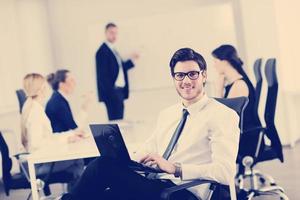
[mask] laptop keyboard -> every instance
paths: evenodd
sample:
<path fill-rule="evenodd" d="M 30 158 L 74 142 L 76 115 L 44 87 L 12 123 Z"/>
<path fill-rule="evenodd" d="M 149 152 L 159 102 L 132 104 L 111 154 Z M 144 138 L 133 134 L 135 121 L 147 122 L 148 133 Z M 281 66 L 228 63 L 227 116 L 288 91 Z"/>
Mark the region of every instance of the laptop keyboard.
<path fill-rule="evenodd" d="M 152 167 L 138 162 L 131 160 L 130 164 L 129 162 L 129 167 L 134 170 L 137 171 L 141 171 L 149 173 L 163 173 L 165 172 L 160 169 L 161 168 L 156 167 Z"/>

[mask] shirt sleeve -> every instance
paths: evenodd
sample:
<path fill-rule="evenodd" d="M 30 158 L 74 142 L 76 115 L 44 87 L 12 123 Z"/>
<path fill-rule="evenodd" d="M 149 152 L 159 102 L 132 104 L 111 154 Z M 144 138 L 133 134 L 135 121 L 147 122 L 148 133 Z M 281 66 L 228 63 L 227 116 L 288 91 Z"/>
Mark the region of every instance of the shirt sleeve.
<path fill-rule="evenodd" d="M 200 178 L 214 180 L 220 183 L 225 184 L 230 184 L 236 172 L 236 159 L 238 150 L 239 138 L 240 131 L 238 126 L 239 118 L 235 112 L 225 112 L 219 117 L 210 122 L 209 127 L 211 127 L 209 137 L 211 152 L 211 163 L 196 165 L 198 164 L 182 164 L 182 180 L 188 180 Z"/>

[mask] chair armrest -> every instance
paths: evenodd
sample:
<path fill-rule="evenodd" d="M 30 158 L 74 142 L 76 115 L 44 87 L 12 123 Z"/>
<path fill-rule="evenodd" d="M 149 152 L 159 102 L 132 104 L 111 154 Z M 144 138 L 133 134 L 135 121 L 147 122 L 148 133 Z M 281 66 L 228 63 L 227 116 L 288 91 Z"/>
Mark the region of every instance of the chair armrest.
<path fill-rule="evenodd" d="M 18 160 L 19 160 L 21 155 L 29 155 L 29 153 L 23 152 L 25 153 L 21 153 L 13 155 L 13 157 L 14 157 Z"/>
<path fill-rule="evenodd" d="M 218 182 L 210 180 L 202 179 L 196 179 L 196 180 L 178 185 L 168 188 L 164 189 L 162 193 L 161 194 L 161 198 L 164 199 L 168 199 L 171 194 L 175 192 L 180 190 L 185 189 L 199 185 L 209 183 L 213 185 L 215 185 L 219 184 Z M 216 188 L 214 187 L 212 190 L 213 190 Z"/>
<path fill-rule="evenodd" d="M 267 129 L 266 128 L 261 126 L 256 126 L 258 127 L 252 127 L 248 129 L 242 131 L 242 134 L 247 133 L 254 131 L 259 131 L 263 132 Z"/>
<path fill-rule="evenodd" d="M 30 182 L 29 172 L 28 171 L 28 167 L 24 165 L 28 163 L 26 161 L 26 163 L 21 161 L 20 158 L 20 156 L 25 155 L 29 155 L 29 153 L 23 152 L 25 153 L 21 153 L 13 155 L 17 160 L 19 164 L 20 168 L 20 170 L 25 176 L 28 182 Z"/>

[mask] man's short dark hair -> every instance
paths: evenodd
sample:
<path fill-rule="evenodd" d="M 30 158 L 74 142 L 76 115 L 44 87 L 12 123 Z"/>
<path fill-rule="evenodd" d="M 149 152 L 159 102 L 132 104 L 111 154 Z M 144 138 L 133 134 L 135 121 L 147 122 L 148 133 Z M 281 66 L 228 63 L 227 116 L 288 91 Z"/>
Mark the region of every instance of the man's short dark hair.
<path fill-rule="evenodd" d="M 107 30 L 112 27 L 117 27 L 117 25 L 111 22 L 112 23 L 108 23 L 105 27 L 105 30 Z"/>
<path fill-rule="evenodd" d="M 195 61 L 199 66 L 200 70 L 202 70 L 206 71 L 206 62 L 202 55 L 193 50 L 194 49 L 188 48 L 182 48 L 178 50 L 177 50 L 172 57 L 169 64 L 171 71 L 172 75 L 174 72 L 174 68 L 177 63 L 178 62 L 191 61 Z"/>

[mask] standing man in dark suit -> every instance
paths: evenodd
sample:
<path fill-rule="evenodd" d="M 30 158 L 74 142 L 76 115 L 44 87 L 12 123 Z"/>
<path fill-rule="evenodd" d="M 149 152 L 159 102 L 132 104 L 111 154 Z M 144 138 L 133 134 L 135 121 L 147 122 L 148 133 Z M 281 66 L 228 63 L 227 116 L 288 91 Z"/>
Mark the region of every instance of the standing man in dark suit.
<path fill-rule="evenodd" d="M 96 54 L 96 66 L 97 84 L 99 101 L 105 103 L 108 115 L 109 120 L 116 120 L 123 119 L 124 113 L 124 100 L 128 98 L 129 95 L 128 70 L 134 67 L 134 63 L 132 61 L 138 58 L 138 54 L 133 54 L 129 60 L 125 61 L 124 62 L 114 47 L 114 43 L 116 42 L 118 31 L 118 27 L 113 23 L 108 23 L 105 28 L 105 33 L 106 41 L 101 45 Z"/>

